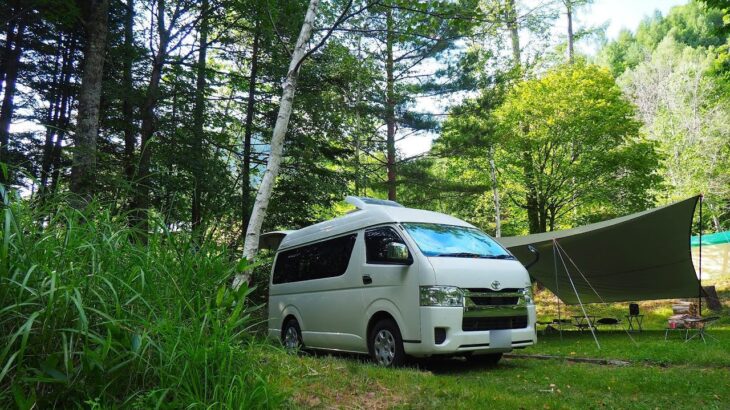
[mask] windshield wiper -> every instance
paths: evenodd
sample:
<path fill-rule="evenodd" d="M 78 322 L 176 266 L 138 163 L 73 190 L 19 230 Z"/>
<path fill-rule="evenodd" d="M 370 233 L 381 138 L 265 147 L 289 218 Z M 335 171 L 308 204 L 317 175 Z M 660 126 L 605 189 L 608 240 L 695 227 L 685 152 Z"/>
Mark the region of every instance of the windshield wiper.
<path fill-rule="evenodd" d="M 503 255 L 495 255 L 483 256 L 483 258 L 494 259 L 506 260 L 507 259 L 515 259 L 513 256 L 505 254 L 501 254 Z"/>
<path fill-rule="evenodd" d="M 440 257 L 453 257 L 472 258 L 495 259 L 515 259 L 510 255 L 485 255 L 477 253 L 463 252 L 456 252 L 452 253 L 442 253 L 433 256 Z"/>
<path fill-rule="evenodd" d="M 480 258 L 484 256 L 484 255 L 478 253 L 460 252 L 455 252 L 453 253 L 443 253 L 435 255 L 433 256 L 440 257 L 463 257 Z"/>

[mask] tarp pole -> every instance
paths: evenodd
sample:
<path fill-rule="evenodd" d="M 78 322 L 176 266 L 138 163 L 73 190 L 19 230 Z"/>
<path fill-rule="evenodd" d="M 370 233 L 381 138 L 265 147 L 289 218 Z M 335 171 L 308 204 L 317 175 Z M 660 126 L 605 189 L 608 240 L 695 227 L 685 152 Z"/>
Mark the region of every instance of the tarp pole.
<path fill-rule="evenodd" d="M 702 317 L 702 261 L 702 245 L 703 223 L 703 199 L 705 195 L 701 194 L 699 200 L 699 264 L 699 282 L 698 305 L 698 316 Z"/>
<path fill-rule="evenodd" d="M 562 328 L 561 307 L 560 305 L 561 301 L 559 295 L 558 273 L 557 268 L 557 262 L 556 247 L 554 242 L 553 245 L 553 257 L 554 261 L 555 283 L 556 293 L 555 295 L 557 300 L 558 320 L 558 324 L 561 342 L 563 339 Z"/>
<path fill-rule="evenodd" d="M 606 303 L 601 296 L 596 290 L 593 286 L 588 280 L 574 261 L 564 248 L 558 244 L 562 252 L 568 259 L 584 280 L 594 292 L 601 302 L 602 303 Z M 626 333 L 632 342 L 637 346 L 638 345 L 626 328 L 622 324 L 622 328 Z"/>
<path fill-rule="evenodd" d="M 590 330 L 599 350 L 601 349 L 600 344 L 594 331 L 592 323 L 589 319 L 586 311 L 578 293 L 567 266 L 562 256 L 561 250 L 564 252 L 565 251 L 559 248 L 558 253 L 560 257 L 564 267 L 567 275 L 575 294 Z M 555 247 L 557 244 L 557 240 L 553 238 L 553 246 Z"/>

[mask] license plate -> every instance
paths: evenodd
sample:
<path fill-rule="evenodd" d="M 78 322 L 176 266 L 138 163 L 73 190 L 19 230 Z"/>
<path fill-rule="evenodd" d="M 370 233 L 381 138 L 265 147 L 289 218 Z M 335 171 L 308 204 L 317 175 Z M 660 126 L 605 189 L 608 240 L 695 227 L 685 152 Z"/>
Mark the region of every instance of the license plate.
<path fill-rule="evenodd" d="M 512 343 L 511 332 L 510 330 L 491 330 L 490 333 L 490 337 L 489 348 L 510 348 Z"/>

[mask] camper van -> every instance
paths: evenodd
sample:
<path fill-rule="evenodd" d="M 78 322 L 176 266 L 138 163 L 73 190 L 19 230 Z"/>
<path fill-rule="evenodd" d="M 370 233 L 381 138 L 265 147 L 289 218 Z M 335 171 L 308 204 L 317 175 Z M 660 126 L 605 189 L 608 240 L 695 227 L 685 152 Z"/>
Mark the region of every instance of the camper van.
<path fill-rule="evenodd" d="M 347 197 L 346 201 L 355 206 L 355 210 L 343 216 L 294 231 L 269 233 L 262 236 L 262 243 L 276 250 L 270 283 L 268 317 L 268 335 L 280 340 L 287 349 L 313 348 L 369 354 L 376 363 L 387 367 L 402 364 L 407 355 L 421 357 L 438 355 L 464 356 L 471 360 L 495 364 L 504 353 L 536 343 L 535 321 L 536 315 L 527 271 L 513 255 L 489 236 L 465 221 L 437 212 L 406 208 L 396 202 L 358 197 Z"/>

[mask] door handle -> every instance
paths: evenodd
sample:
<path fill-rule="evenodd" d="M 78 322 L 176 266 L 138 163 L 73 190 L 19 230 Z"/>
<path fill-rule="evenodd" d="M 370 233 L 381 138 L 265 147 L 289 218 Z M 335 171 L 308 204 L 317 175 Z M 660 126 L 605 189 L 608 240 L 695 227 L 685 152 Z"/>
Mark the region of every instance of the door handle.
<path fill-rule="evenodd" d="M 362 279 L 363 284 L 367 285 L 372 283 L 372 279 L 370 275 L 364 275 L 363 274 Z"/>

